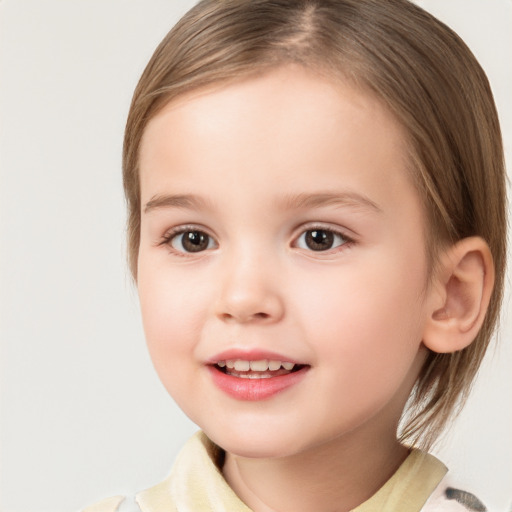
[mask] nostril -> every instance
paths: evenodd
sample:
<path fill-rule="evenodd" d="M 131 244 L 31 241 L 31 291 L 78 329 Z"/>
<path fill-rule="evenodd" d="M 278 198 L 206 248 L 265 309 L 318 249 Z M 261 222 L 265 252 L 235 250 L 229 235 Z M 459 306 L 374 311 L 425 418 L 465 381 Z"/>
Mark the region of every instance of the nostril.
<path fill-rule="evenodd" d="M 241 314 L 237 315 L 225 312 L 220 315 L 220 318 L 225 321 L 230 321 L 245 322 L 266 320 L 272 317 L 272 315 L 268 313 L 264 312 L 260 312 L 252 314 L 246 315 Z"/>
<path fill-rule="evenodd" d="M 261 295 L 245 293 L 245 294 L 240 293 L 236 294 L 234 293 L 222 295 L 216 306 L 215 316 L 225 322 L 261 322 L 278 321 L 282 318 L 284 311 L 284 307 L 280 297 L 271 294 Z"/>

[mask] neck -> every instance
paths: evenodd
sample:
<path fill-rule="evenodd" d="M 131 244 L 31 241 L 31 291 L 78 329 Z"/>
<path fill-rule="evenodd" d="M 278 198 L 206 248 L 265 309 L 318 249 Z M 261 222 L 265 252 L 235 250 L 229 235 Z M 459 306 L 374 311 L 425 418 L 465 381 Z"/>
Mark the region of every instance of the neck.
<path fill-rule="evenodd" d="M 223 471 L 226 480 L 238 496 L 255 512 L 281 512 L 285 511 L 304 512 L 314 510 L 320 512 L 341 512 L 350 511 L 368 499 L 390 478 L 407 456 L 408 450 L 397 442 L 394 432 L 384 438 L 371 436 L 365 442 L 361 439 L 354 439 L 358 434 L 343 436 L 291 456 L 271 459 L 247 458 L 227 453 Z"/>

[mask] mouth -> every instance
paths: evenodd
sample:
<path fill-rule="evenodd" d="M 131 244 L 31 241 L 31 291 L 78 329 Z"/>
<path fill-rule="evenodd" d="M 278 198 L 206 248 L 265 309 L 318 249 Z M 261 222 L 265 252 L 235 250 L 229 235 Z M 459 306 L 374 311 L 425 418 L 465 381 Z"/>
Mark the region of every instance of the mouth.
<path fill-rule="evenodd" d="M 213 382 L 220 390 L 236 400 L 249 401 L 267 400 L 278 394 L 296 386 L 303 380 L 311 367 L 310 365 L 275 359 L 264 359 L 255 354 L 257 358 L 233 359 L 225 358 L 211 361 L 207 366 Z"/>
<path fill-rule="evenodd" d="M 227 375 L 244 379 L 266 379 L 278 377 L 294 373 L 308 366 L 304 364 L 297 364 L 292 362 L 276 360 L 263 359 L 255 360 L 232 359 L 220 360 L 216 363 L 212 365 L 214 369 Z"/>

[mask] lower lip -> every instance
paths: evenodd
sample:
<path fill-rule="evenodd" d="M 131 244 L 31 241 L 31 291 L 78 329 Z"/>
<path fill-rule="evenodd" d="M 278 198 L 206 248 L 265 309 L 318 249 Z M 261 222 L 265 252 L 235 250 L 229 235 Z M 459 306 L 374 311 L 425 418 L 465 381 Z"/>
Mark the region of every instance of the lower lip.
<path fill-rule="evenodd" d="M 257 379 L 241 378 L 226 374 L 219 370 L 214 366 L 207 366 L 208 369 L 216 386 L 230 396 L 239 400 L 250 401 L 257 401 L 267 399 L 285 390 L 298 383 L 303 379 L 309 368 L 310 367 L 306 366 L 297 371 L 283 375 L 274 377 Z"/>

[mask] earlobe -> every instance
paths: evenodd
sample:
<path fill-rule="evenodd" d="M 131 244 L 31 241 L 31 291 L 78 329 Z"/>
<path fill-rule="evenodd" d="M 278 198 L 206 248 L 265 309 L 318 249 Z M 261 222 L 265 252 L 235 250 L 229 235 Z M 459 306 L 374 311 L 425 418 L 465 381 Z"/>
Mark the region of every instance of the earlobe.
<path fill-rule="evenodd" d="M 475 338 L 482 325 L 489 303 L 494 283 L 494 265 L 490 250 L 486 242 L 481 237 L 471 237 L 461 240 L 444 251 L 440 259 L 438 270 L 431 288 L 431 311 L 425 327 L 423 342 L 430 350 L 440 353 L 448 353 L 461 350 L 469 345 Z"/>

